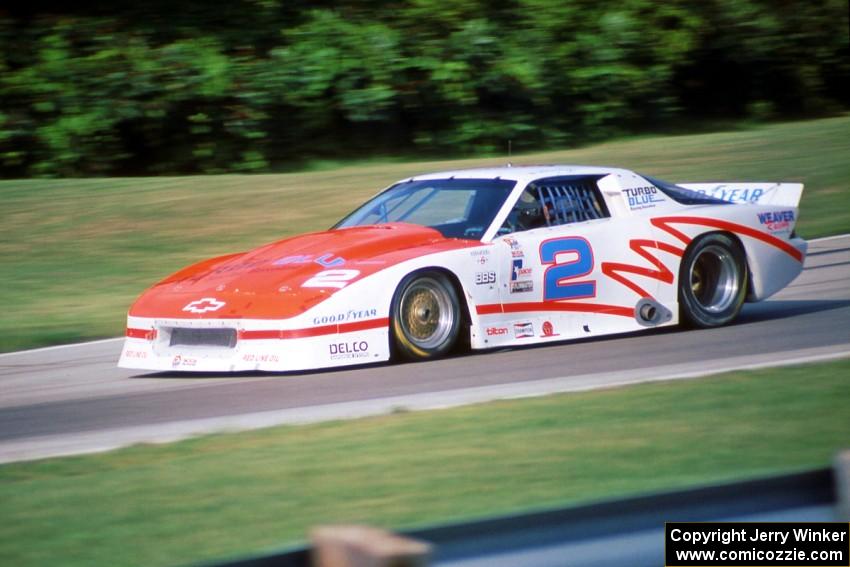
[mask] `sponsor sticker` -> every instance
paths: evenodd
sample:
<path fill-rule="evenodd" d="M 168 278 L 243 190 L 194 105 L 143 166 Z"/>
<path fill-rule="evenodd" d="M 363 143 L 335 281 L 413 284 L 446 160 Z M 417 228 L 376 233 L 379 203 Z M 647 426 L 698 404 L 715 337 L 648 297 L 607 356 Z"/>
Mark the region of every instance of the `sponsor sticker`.
<path fill-rule="evenodd" d="M 524 252 L 518 241 L 512 237 L 507 237 L 502 240 L 507 243 L 511 250 L 511 254 L 513 258 L 520 258 L 524 257 Z"/>
<path fill-rule="evenodd" d="M 182 308 L 183 311 L 200 314 L 204 313 L 217 311 L 226 305 L 226 302 L 215 299 L 215 298 L 208 297 L 197 300 L 191 302 Z"/>
<path fill-rule="evenodd" d="M 486 332 L 487 336 L 502 336 L 508 334 L 508 327 L 487 327 Z"/>
<path fill-rule="evenodd" d="M 317 257 L 311 254 L 305 255 L 295 255 L 283 257 L 271 263 L 275 266 L 282 266 L 306 264 L 312 262 L 326 268 L 337 267 L 344 265 L 347 261 L 343 258 L 330 253 L 325 253 Z"/>
<path fill-rule="evenodd" d="M 549 337 L 560 336 L 554 332 L 554 328 L 553 324 L 549 321 L 545 321 L 541 327 L 543 337 Z"/>
<path fill-rule="evenodd" d="M 534 337 L 535 336 L 533 324 L 532 322 L 524 322 L 520 323 L 513 323 L 514 336 L 518 339 L 523 338 Z"/>
<path fill-rule="evenodd" d="M 510 293 L 519 293 L 532 292 L 534 288 L 532 281 L 528 280 L 529 281 L 519 281 L 510 283 Z"/>
<path fill-rule="evenodd" d="M 128 358 L 147 359 L 147 352 L 144 351 L 128 350 L 123 354 Z"/>
<path fill-rule="evenodd" d="M 369 345 L 367 341 L 349 341 L 351 342 L 331 343 L 328 347 L 331 360 L 365 358 L 369 356 Z"/>
<path fill-rule="evenodd" d="M 521 280 L 530 278 L 534 270 L 530 267 L 524 267 L 524 261 L 521 257 L 513 260 L 512 265 L 511 281 Z"/>
<path fill-rule="evenodd" d="M 700 194 L 705 195 L 733 203 L 757 203 L 767 190 L 760 188 L 730 188 L 726 185 L 719 185 L 715 187 L 707 190 L 699 188 L 696 192 Z"/>
<path fill-rule="evenodd" d="M 314 325 L 322 325 L 359 320 L 369 318 L 377 317 L 377 308 L 370 308 L 368 309 L 352 309 L 339 313 L 314 317 L 312 321 Z"/>
<path fill-rule="evenodd" d="M 195 367 L 197 364 L 197 359 L 194 358 L 184 357 L 180 355 L 175 355 L 172 360 L 171 364 L 173 368 L 184 367 Z"/>
<path fill-rule="evenodd" d="M 473 259 L 477 263 L 482 266 L 486 265 L 489 262 L 490 250 L 485 248 L 483 249 L 478 249 L 472 250 L 470 254 Z"/>
<path fill-rule="evenodd" d="M 496 283 L 496 273 L 492 271 L 488 272 L 477 272 L 475 275 L 475 281 L 476 285 L 485 285 L 492 284 Z"/>
<path fill-rule="evenodd" d="M 785 211 L 759 213 L 757 216 L 760 222 L 769 232 L 787 232 L 791 230 L 791 227 L 795 219 L 795 215 L 793 210 L 789 210 Z"/>
<path fill-rule="evenodd" d="M 261 354 L 247 353 L 243 355 L 242 360 L 246 362 L 272 362 L 276 363 L 280 361 L 279 356 L 272 354 Z"/>
<path fill-rule="evenodd" d="M 653 186 L 644 186 L 646 187 L 626 188 L 622 190 L 625 195 L 631 210 L 637 210 L 651 208 L 655 207 L 659 203 L 664 203 L 665 201 L 658 193 L 658 189 Z"/>

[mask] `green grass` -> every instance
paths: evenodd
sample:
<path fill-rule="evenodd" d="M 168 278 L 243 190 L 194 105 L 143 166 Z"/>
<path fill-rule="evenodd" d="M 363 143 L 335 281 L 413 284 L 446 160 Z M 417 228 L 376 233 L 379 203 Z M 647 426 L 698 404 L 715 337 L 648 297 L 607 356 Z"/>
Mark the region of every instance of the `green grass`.
<path fill-rule="evenodd" d="M 362 522 L 396 529 L 678 488 L 826 466 L 850 438 L 850 416 L 845 405 L 850 396 L 850 359 L 824 364 L 729 374 L 695 380 L 485 404 L 435 412 L 399 413 L 378 418 L 205 437 L 163 446 L 138 446 L 109 453 L 0 466 L 0 565 L 172 565 L 252 552 L 304 539 L 308 527 L 330 522 Z"/>
<path fill-rule="evenodd" d="M 236 175 L 185 177 L 0 181 L 0 347 L 0 351 L 122 334 L 126 307 L 150 284 L 188 263 L 211 256 L 241 251 L 296 233 L 328 227 L 377 190 L 404 176 L 441 169 L 501 164 L 505 159 L 488 158 L 448 162 L 370 163 L 323 171 L 274 175 Z M 850 116 L 766 126 L 726 133 L 637 138 L 579 149 L 513 157 L 513 163 L 572 163 L 622 166 L 677 181 L 751 180 L 803 181 L 805 186 L 799 232 L 809 238 L 850 231 Z"/>

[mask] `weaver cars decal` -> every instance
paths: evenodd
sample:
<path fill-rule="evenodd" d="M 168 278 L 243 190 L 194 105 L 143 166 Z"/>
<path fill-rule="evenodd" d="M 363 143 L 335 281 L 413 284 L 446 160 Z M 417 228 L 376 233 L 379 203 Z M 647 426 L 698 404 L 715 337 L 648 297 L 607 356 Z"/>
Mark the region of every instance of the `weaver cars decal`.
<path fill-rule="evenodd" d="M 795 215 L 793 210 L 785 210 L 787 211 L 759 213 L 757 216 L 760 223 L 770 232 L 786 232 L 790 231 L 795 219 Z"/>

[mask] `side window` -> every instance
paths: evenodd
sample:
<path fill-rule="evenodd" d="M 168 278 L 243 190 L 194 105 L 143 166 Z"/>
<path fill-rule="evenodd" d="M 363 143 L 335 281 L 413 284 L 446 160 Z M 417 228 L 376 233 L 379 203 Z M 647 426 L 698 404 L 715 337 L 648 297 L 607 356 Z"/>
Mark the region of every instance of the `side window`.
<path fill-rule="evenodd" d="M 588 176 L 568 176 L 540 179 L 532 183 L 525 189 L 500 230 L 501 234 L 527 230 L 547 226 L 555 226 L 611 217 L 597 184 L 598 179 L 602 176 Z"/>
<path fill-rule="evenodd" d="M 531 185 L 538 193 L 540 199 L 546 204 L 550 217 L 550 226 L 567 224 L 610 217 L 609 212 L 597 184 L 598 176 L 582 177 L 567 177 L 538 180 Z"/>

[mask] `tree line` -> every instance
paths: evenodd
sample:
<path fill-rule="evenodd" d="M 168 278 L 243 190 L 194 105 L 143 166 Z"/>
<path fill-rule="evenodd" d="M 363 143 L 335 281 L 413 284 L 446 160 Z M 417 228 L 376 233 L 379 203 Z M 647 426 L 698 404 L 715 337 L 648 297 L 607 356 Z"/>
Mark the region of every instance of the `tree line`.
<path fill-rule="evenodd" d="M 21 7 L 0 9 L 0 177 L 252 172 L 288 169 L 313 159 L 399 154 L 465 155 L 505 150 L 509 140 L 516 151 L 577 144 L 627 133 L 655 131 L 697 121 L 800 117 L 840 112 L 847 108 L 850 70 L 847 0 L 621 0 L 617 2 L 538 0 L 348 0 L 344 2 L 269 0 L 213 0 L 202 2 L 115 0 L 108 9 L 82 4 L 35 0 Z"/>

